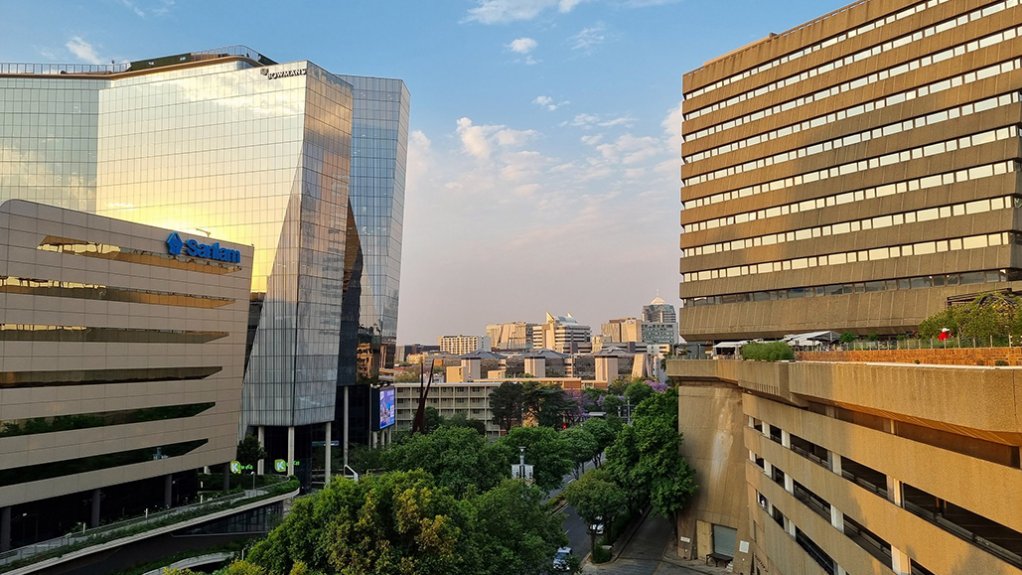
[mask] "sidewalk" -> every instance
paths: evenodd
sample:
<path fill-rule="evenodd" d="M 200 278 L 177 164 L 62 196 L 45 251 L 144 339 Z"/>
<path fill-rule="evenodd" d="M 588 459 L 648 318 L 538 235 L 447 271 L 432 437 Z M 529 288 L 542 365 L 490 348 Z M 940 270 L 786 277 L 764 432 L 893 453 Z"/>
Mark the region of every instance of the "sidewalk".
<path fill-rule="evenodd" d="M 673 543 L 673 531 L 668 521 L 660 516 L 648 515 L 632 537 L 610 562 L 598 565 L 589 563 L 583 564 L 583 573 L 590 574 L 635 575 L 721 575 L 728 573 L 725 568 L 709 566 L 698 560 L 682 560 L 676 555 Z"/>

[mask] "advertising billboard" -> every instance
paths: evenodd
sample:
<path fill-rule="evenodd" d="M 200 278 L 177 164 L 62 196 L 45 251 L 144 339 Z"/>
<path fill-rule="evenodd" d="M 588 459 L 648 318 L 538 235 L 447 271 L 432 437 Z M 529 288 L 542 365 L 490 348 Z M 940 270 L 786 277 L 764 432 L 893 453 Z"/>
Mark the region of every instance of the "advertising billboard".
<path fill-rule="evenodd" d="M 373 389 L 372 397 L 373 415 L 373 430 L 377 431 L 385 429 L 394 425 L 396 421 L 395 396 L 395 389 L 392 387 L 384 387 Z"/>

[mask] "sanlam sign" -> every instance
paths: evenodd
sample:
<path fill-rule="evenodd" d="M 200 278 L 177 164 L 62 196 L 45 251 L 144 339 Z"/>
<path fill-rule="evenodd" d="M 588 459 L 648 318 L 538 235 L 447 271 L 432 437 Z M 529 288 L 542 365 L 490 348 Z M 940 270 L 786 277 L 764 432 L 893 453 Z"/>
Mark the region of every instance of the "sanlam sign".
<path fill-rule="evenodd" d="M 232 249 L 221 247 L 219 243 L 208 244 L 204 244 L 194 239 L 182 240 L 177 232 L 172 232 L 167 239 L 168 254 L 176 256 L 183 255 L 230 263 L 241 263 L 241 257 L 240 251 Z"/>

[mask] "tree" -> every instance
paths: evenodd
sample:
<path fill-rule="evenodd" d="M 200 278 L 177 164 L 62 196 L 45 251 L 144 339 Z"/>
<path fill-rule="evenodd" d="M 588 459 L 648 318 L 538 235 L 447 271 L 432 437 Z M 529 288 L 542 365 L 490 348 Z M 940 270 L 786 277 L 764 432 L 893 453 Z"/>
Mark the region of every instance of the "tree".
<path fill-rule="evenodd" d="M 559 515 L 549 513 L 543 501 L 544 493 L 537 488 L 507 478 L 490 490 L 458 499 L 423 470 L 365 476 L 358 482 L 338 480 L 310 496 L 296 500 L 288 517 L 249 553 L 247 560 L 233 563 L 226 571 L 226 575 L 321 575 L 332 572 L 347 575 L 374 575 L 384 573 L 402 575 L 503 575 L 507 573 L 538 575 L 547 571 L 551 550 L 566 542 Z"/>
<path fill-rule="evenodd" d="M 624 395 L 628 400 L 631 405 L 636 406 L 640 404 L 645 399 L 654 393 L 652 388 L 643 381 L 639 380 L 631 383 L 624 389 Z"/>
<path fill-rule="evenodd" d="M 290 573 L 300 561 L 310 570 L 351 575 L 372 575 L 378 573 L 399 573 L 405 575 L 435 575 L 479 573 L 479 557 L 470 542 L 473 527 L 471 510 L 457 500 L 445 489 L 434 484 L 432 479 L 424 470 L 363 476 L 359 482 L 341 480 L 332 482 L 323 490 L 309 497 L 298 499 L 284 521 L 252 549 L 247 560 L 273 574 Z"/>
<path fill-rule="evenodd" d="M 518 463 L 520 445 L 524 446 L 526 462 L 534 466 L 534 483 L 546 492 L 561 486 L 564 476 L 571 471 L 573 464 L 569 449 L 558 431 L 548 427 L 514 427 L 496 443 L 504 446 L 507 457 L 504 461 L 509 470 L 511 465 Z"/>
<path fill-rule="evenodd" d="M 607 463 L 605 467 L 617 483 L 628 488 L 629 505 L 634 511 L 652 501 L 655 512 L 674 518 L 682 510 L 696 490 L 693 470 L 689 467 L 680 453 L 682 438 L 678 431 L 677 418 L 677 391 L 672 389 L 665 392 L 652 395 L 636 408 L 632 425 L 627 426 L 619 432 L 614 442 L 607 450 Z"/>
<path fill-rule="evenodd" d="M 593 436 L 596 441 L 597 447 L 594 455 L 592 459 L 595 466 L 599 468 L 602 463 L 603 452 L 612 444 L 616 436 L 616 430 L 607 419 L 601 418 L 591 418 L 582 423 L 582 428 L 589 432 Z"/>
<path fill-rule="evenodd" d="M 239 443 L 237 447 L 237 460 L 244 465 L 250 465 L 254 468 L 260 460 L 265 459 L 268 455 L 256 436 L 248 434 Z"/>
<path fill-rule="evenodd" d="M 484 560 L 482 574 L 497 575 L 528 573 L 544 573 L 549 568 L 551 551 L 567 541 L 561 526 L 562 518 L 559 514 L 550 514 L 543 503 L 543 491 L 520 481 L 506 479 L 500 485 L 474 498 L 472 504 L 476 519 L 473 541 L 474 547 Z"/>
<path fill-rule="evenodd" d="M 534 417 L 539 425 L 548 427 L 561 428 L 567 421 L 572 420 L 578 415 L 578 403 L 568 396 L 560 387 L 549 385 L 542 385 L 534 380 L 523 383 L 524 401 L 526 412 Z"/>
<path fill-rule="evenodd" d="M 665 473 L 654 479 L 651 487 L 650 500 L 654 512 L 670 519 L 675 537 L 678 538 L 678 515 L 688 504 L 697 488 L 694 471 L 688 465 L 686 460 L 680 456 L 669 463 L 674 468 L 667 468 Z"/>
<path fill-rule="evenodd" d="M 443 424 L 444 419 L 436 408 L 431 406 L 426 406 L 424 412 L 424 428 L 426 433 L 432 432 Z"/>
<path fill-rule="evenodd" d="M 602 521 L 606 527 L 613 524 L 613 518 L 627 509 L 627 493 L 613 479 L 605 470 L 589 470 L 578 479 L 566 487 L 564 491 L 565 498 L 568 502 L 586 522 L 589 526 Z M 591 547 L 595 547 L 595 531 L 590 527 Z"/>
<path fill-rule="evenodd" d="M 524 415 L 525 405 L 524 389 L 521 383 L 515 382 L 503 382 L 498 388 L 492 391 L 489 397 L 490 407 L 494 422 L 503 430 L 508 430 L 516 423 L 521 424 Z"/>
<path fill-rule="evenodd" d="M 505 445 L 489 442 L 475 430 L 468 427 L 441 426 L 431 433 L 415 435 L 387 450 L 383 456 L 384 466 L 390 470 L 406 470 L 422 469 L 432 474 L 438 486 L 447 488 L 456 496 L 461 497 L 471 489 L 484 491 L 492 488 L 509 475 L 505 464 L 509 456 Z"/>
<path fill-rule="evenodd" d="M 583 469 L 586 462 L 594 459 L 599 454 L 599 446 L 596 438 L 584 426 L 573 426 L 561 432 L 561 438 L 566 444 L 574 465 L 573 471 L 576 481 L 582 474 Z"/>
<path fill-rule="evenodd" d="M 441 419 L 441 425 L 451 427 L 462 427 L 472 429 L 484 437 L 486 432 L 486 426 L 484 421 L 475 419 L 470 419 L 463 413 L 455 413 L 449 417 Z"/>

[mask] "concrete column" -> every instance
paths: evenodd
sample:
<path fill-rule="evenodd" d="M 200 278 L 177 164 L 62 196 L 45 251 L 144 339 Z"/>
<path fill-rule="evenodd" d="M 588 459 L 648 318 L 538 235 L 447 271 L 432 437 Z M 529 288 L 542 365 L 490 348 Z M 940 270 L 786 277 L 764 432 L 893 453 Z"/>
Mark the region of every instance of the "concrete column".
<path fill-rule="evenodd" d="M 781 442 L 783 447 L 790 449 L 791 447 L 791 437 L 790 433 L 784 430 L 781 430 Z"/>
<path fill-rule="evenodd" d="M 228 463 L 224 465 L 223 480 L 223 491 L 229 491 L 230 487 L 230 464 Z"/>
<path fill-rule="evenodd" d="M 164 485 L 164 507 L 168 509 L 172 506 L 173 480 L 173 474 L 169 474 L 165 476 Z"/>
<path fill-rule="evenodd" d="M 844 569 L 844 568 L 839 565 L 835 564 L 835 575 L 847 575 L 847 573 Z"/>
<path fill-rule="evenodd" d="M 348 464 L 348 447 L 349 443 L 348 439 L 349 429 L 349 390 L 348 386 L 344 386 L 343 399 L 343 419 L 342 440 L 343 464 L 346 468 Z M 347 469 L 342 469 L 343 472 L 347 473 Z"/>
<path fill-rule="evenodd" d="M 11 506 L 7 506 L 0 509 L 0 552 L 5 552 L 11 549 Z"/>
<path fill-rule="evenodd" d="M 835 474 L 840 475 L 842 474 L 842 457 L 838 454 L 833 452 L 829 452 L 830 456 L 830 463 L 831 469 Z"/>
<path fill-rule="evenodd" d="M 844 517 L 842 512 L 832 505 L 830 509 L 831 515 L 831 525 L 841 532 L 844 532 Z"/>
<path fill-rule="evenodd" d="M 290 477 L 294 475 L 295 440 L 295 431 L 294 426 L 288 426 L 287 445 L 287 476 Z"/>
<path fill-rule="evenodd" d="M 793 477 L 785 472 L 784 474 L 784 487 L 786 491 L 793 494 L 794 490 L 794 484 Z"/>
<path fill-rule="evenodd" d="M 784 519 L 784 524 L 785 530 L 792 538 L 796 538 L 796 527 L 793 521 L 785 516 Z"/>
<path fill-rule="evenodd" d="M 770 436 L 770 431 L 769 427 L 770 427 L 768 423 L 764 421 L 761 421 L 760 426 L 761 433 L 766 437 L 769 438 Z"/>
<path fill-rule="evenodd" d="M 888 475 L 886 477 L 886 485 L 888 493 L 888 499 L 898 506 L 903 508 L 903 501 L 902 482 Z"/>
<path fill-rule="evenodd" d="M 764 472 L 767 476 L 772 477 L 772 474 L 773 468 L 772 464 L 764 459 Z"/>
<path fill-rule="evenodd" d="M 263 447 L 265 439 L 265 430 L 264 426 L 257 426 L 257 438 L 260 446 Z M 265 459 L 258 459 L 256 466 L 256 473 L 259 475 L 263 475 L 265 470 Z"/>
<path fill-rule="evenodd" d="M 325 422 L 325 451 L 324 455 L 325 459 L 325 485 L 329 485 L 331 481 L 331 468 L 332 448 L 331 444 L 332 440 L 332 422 Z"/>
<path fill-rule="evenodd" d="M 900 575 L 911 575 L 911 565 L 910 560 L 906 553 L 899 549 L 892 546 L 891 550 L 892 556 L 892 563 L 891 567 L 895 574 Z"/>
<path fill-rule="evenodd" d="M 90 527 L 97 527 L 100 525 L 101 507 L 101 489 L 98 488 L 93 490 L 92 495 L 90 521 Z"/>

